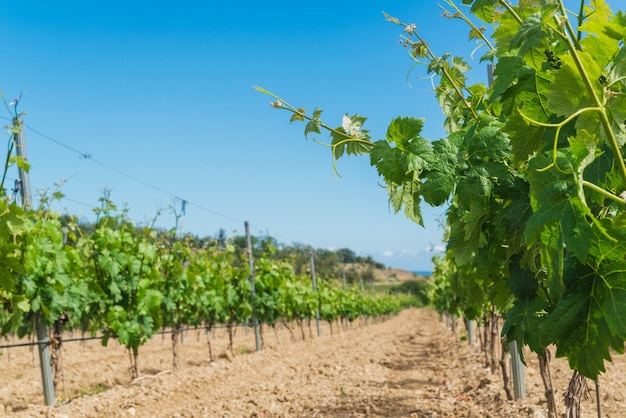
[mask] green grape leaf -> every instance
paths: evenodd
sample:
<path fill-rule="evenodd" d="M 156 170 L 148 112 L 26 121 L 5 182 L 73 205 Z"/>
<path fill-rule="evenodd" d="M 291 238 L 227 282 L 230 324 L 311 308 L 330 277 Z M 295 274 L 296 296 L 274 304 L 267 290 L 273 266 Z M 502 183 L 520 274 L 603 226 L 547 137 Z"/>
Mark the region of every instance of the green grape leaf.
<path fill-rule="evenodd" d="M 28 312 L 32 309 L 30 309 L 31 305 L 29 301 L 25 297 L 21 296 L 17 296 L 19 297 L 14 297 L 12 301 L 13 306 L 17 307 L 20 311 L 24 312 Z"/>
<path fill-rule="evenodd" d="M 515 162 L 524 162 L 534 153 L 543 149 L 543 138 L 546 131 L 546 127 L 535 125 L 529 125 L 527 121 L 519 114 L 513 114 L 507 121 L 504 129 L 511 138 L 511 142 L 512 154 Z"/>
<path fill-rule="evenodd" d="M 497 0 L 464 0 L 462 4 L 471 4 L 471 12 L 477 17 L 486 23 L 493 23 L 495 15 L 496 8 L 500 2 Z"/>
<path fill-rule="evenodd" d="M 545 228 L 540 237 L 541 243 L 540 250 L 540 254 L 542 265 L 546 266 L 546 279 L 548 295 L 548 299 L 554 303 L 561 300 L 565 289 L 565 285 L 563 280 L 564 262 L 564 252 L 565 246 L 563 242 L 563 233 L 561 224 L 557 224 Z"/>
<path fill-rule="evenodd" d="M 598 147 L 595 158 L 584 170 L 584 179 L 597 185 L 604 185 L 606 190 L 614 190 L 614 186 L 610 184 L 611 182 L 611 171 L 613 167 L 613 160 L 610 148 L 607 144 L 603 144 Z M 589 192 L 587 199 L 588 203 L 595 202 L 601 206 L 605 206 L 605 196 L 594 192 Z M 619 180 L 621 184 L 621 177 Z"/>
<path fill-rule="evenodd" d="M 557 344 L 557 357 L 567 357 L 571 367 L 587 377 L 594 379 L 605 370 L 603 362 L 611 360 L 610 348 L 621 354 L 624 350 L 624 337 L 626 329 L 621 319 L 610 317 L 614 314 L 622 314 L 624 310 L 624 289 L 626 285 L 626 278 L 624 274 L 626 264 L 623 260 L 626 246 L 622 243 L 618 248 L 614 247 L 606 256 L 611 256 L 597 265 L 597 270 L 589 266 L 583 266 L 572 259 L 564 273 L 571 285 L 563 298 L 548 316 L 541 329 L 545 342 Z M 614 256 L 622 257 L 617 261 Z"/>
<path fill-rule="evenodd" d="M 519 9 L 520 8 L 529 8 L 533 9 L 535 8 L 539 8 L 544 4 L 543 0 L 520 0 L 518 4 Z"/>
<path fill-rule="evenodd" d="M 492 193 L 497 182 L 504 182 L 512 180 L 509 168 L 505 161 L 510 154 L 510 144 L 507 136 L 502 130 L 502 126 L 500 122 L 491 117 L 481 116 L 479 122 L 467 131 L 463 142 L 464 152 L 463 157 L 467 165 L 467 171 L 458 180 L 457 192 L 459 196 L 459 203 L 467 208 L 475 201 L 479 201 L 483 206 Z"/>
<path fill-rule="evenodd" d="M 370 161 L 371 165 L 376 167 L 378 174 L 384 178 L 387 183 L 395 184 L 399 184 L 403 183 L 406 177 L 406 164 L 399 163 L 404 153 L 396 148 L 391 147 L 389 143 L 383 140 L 380 140 L 375 142 L 370 154 Z"/>
<path fill-rule="evenodd" d="M 589 56 L 594 58 L 598 65 L 603 68 L 610 62 L 612 58 L 620 49 L 619 43 L 626 35 L 626 28 L 613 21 L 613 14 L 610 8 L 604 0 L 592 0 L 589 6 L 585 7 L 585 13 L 586 18 L 583 23 L 579 28 L 580 31 L 586 32 L 586 36 L 580 41 L 583 49 Z"/>
<path fill-rule="evenodd" d="M 529 166 L 529 182 L 531 186 L 532 202 L 534 210 L 533 215 L 529 218 L 525 232 L 525 242 L 529 246 L 540 239 L 540 235 L 544 228 L 560 223 L 564 234 L 563 240 L 567 249 L 571 251 L 582 261 L 586 259 L 593 235 L 592 228 L 588 220 L 594 218 L 590 210 L 581 199 L 577 183 L 573 173 L 562 173 L 554 167 L 545 169 L 551 162 L 550 157 L 538 155 L 531 159 Z M 571 170 L 572 157 L 561 153 L 557 161 L 562 170 Z"/>
<path fill-rule="evenodd" d="M 24 273 L 24 269 L 19 260 L 11 256 L 9 251 L 4 252 L 8 248 L 2 248 L 3 251 L 0 251 L 0 290 L 7 292 L 13 292 L 16 286 L 15 275 L 16 273 L 20 275 Z"/>
<path fill-rule="evenodd" d="M 511 45 L 513 38 L 517 35 L 520 25 L 513 15 L 508 13 L 504 13 L 497 17 L 499 25 L 495 28 L 493 36 L 495 40 L 496 49 L 498 57 L 508 53 L 513 49 Z"/>
<path fill-rule="evenodd" d="M 305 126 L 304 134 L 306 139 L 308 139 L 310 134 L 313 133 L 321 134 L 320 124 L 319 120 L 315 119 L 309 121 Z"/>
<path fill-rule="evenodd" d="M 456 192 L 459 198 L 459 204 L 463 206 L 465 209 L 469 209 L 473 203 L 477 203 L 481 206 L 485 206 L 486 200 L 493 190 L 493 183 L 485 176 L 474 168 L 469 170 L 466 176 L 458 181 L 459 185 Z"/>
<path fill-rule="evenodd" d="M 535 276 L 528 269 L 522 268 L 518 265 L 522 254 L 517 254 L 511 258 L 511 267 L 509 276 L 506 282 L 508 287 L 517 300 L 533 300 L 536 296 L 538 288 L 538 284 Z"/>
<path fill-rule="evenodd" d="M 519 79 L 503 92 L 501 98 L 504 112 L 509 115 L 505 123 L 504 131 L 508 134 L 510 138 L 514 161 L 522 162 L 535 152 L 541 151 L 544 145 L 543 138 L 547 128 L 543 126 L 532 124 L 524 118 L 528 118 L 543 123 L 549 122 L 549 116 L 546 106 L 548 87 L 554 78 L 550 73 L 521 71 Z"/>
<path fill-rule="evenodd" d="M 397 117 L 392 120 L 388 127 L 386 136 L 388 143 L 395 143 L 396 146 L 401 149 L 406 149 L 407 145 L 416 140 L 421 139 L 420 135 L 425 121 L 423 119 L 408 117 Z"/>
<path fill-rule="evenodd" d="M 424 174 L 425 180 L 423 187 L 424 199 L 430 204 L 434 206 L 438 206 L 446 202 L 453 191 L 455 186 L 458 166 L 459 143 L 463 140 L 463 135 L 459 133 L 450 135 L 447 139 L 442 139 L 432 142 L 433 153 L 432 170 Z"/>
<path fill-rule="evenodd" d="M 350 116 L 346 114 L 342 119 L 342 125 L 334 129 L 330 133 L 332 139 L 331 144 L 333 147 L 333 154 L 335 159 L 341 158 L 344 154 L 351 155 L 358 155 L 370 153 L 371 146 L 369 133 L 369 130 L 361 129 L 367 118 L 357 115 Z"/>
<path fill-rule="evenodd" d="M 589 95 L 587 88 L 572 57 L 568 54 L 561 56 L 562 66 L 555 75 L 555 81 L 550 86 L 550 90 L 547 96 L 547 104 L 549 110 L 558 116 L 568 116 L 582 108 L 594 106 L 593 102 Z M 601 74 L 601 69 L 590 54 L 580 51 L 579 55 L 584 64 L 589 77 L 593 80 L 598 80 Z"/>
<path fill-rule="evenodd" d="M 534 352 L 541 353 L 548 344 L 541 339 L 542 335 L 538 331 L 542 325 L 543 319 L 549 306 L 545 300 L 539 299 L 516 299 L 511 308 L 506 314 L 505 320 L 502 330 L 502 334 L 506 335 L 508 341 L 517 341 L 520 351 L 521 357 L 524 361 L 523 347 L 527 345 Z"/>
<path fill-rule="evenodd" d="M 505 160 L 510 154 L 510 145 L 508 137 L 502 130 L 502 124 L 496 119 L 492 117 L 481 116 L 480 123 L 468 131 L 465 141 L 467 152 L 467 159 L 472 163 L 488 162 L 493 161 L 499 162 Z"/>
<path fill-rule="evenodd" d="M 485 235 L 479 230 L 474 230 L 469 234 L 465 227 L 464 219 L 468 211 L 463 209 L 453 202 L 447 214 L 448 217 L 447 222 L 450 228 L 449 235 L 447 242 L 447 250 L 449 250 L 457 266 L 470 266 L 474 264 L 475 258 L 479 250 L 484 244 Z"/>
<path fill-rule="evenodd" d="M 465 80 L 467 77 L 463 74 L 467 72 L 472 69 L 465 60 L 460 57 L 456 56 L 451 58 L 450 71 L 456 76 L 457 80 Z"/>
<path fill-rule="evenodd" d="M 613 82 L 617 82 L 626 76 L 626 49 L 622 47 L 616 56 L 614 61 L 610 67 L 610 73 L 609 71 L 607 82 L 612 84 Z"/>
<path fill-rule="evenodd" d="M 608 260 L 602 263 L 603 281 L 606 286 L 606 294 L 602 301 L 602 312 L 604 313 L 608 326 L 612 333 L 618 336 L 622 339 L 626 339 L 626 272 L 625 274 L 626 263 L 622 260 Z"/>
<path fill-rule="evenodd" d="M 579 177 L 581 177 L 585 169 L 594 161 L 596 154 L 596 148 L 597 140 L 594 134 L 582 129 L 580 129 L 575 137 L 568 137 L 571 152 L 576 162 L 576 170 Z"/>
<path fill-rule="evenodd" d="M 300 113 L 293 113 L 291 117 L 290 118 L 290 123 L 292 123 L 296 121 L 303 121 L 305 120 L 304 116 Z M 300 112 L 304 109 L 300 109 L 298 111 Z"/>
<path fill-rule="evenodd" d="M 422 196 L 427 203 L 433 206 L 440 206 L 447 202 L 451 194 L 454 190 L 455 182 L 453 171 L 436 170 L 438 171 L 431 171 L 425 175 L 425 180 L 421 188 Z"/>
<path fill-rule="evenodd" d="M 471 204 L 470 208 L 463 217 L 463 229 L 465 233 L 465 240 L 470 240 L 473 234 L 479 233 L 483 230 L 483 226 L 485 222 L 489 221 L 490 217 L 489 211 L 482 205 L 478 204 L 475 202 Z"/>
<path fill-rule="evenodd" d="M 21 156 L 15 156 L 15 161 L 17 164 L 18 168 L 26 172 L 28 172 L 29 171 L 31 166 L 29 162 L 24 158 Z"/>
<path fill-rule="evenodd" d="M 529 197 L 529 186 L 525 179 L 518 176 L 513 178 L 513 182 L 507 187 L 502 186 L 497 189 L 498 194 L 506 203 L 499 208 L 492 221 L 497 228 L 504 236 L 501 241 L 519 238 L 520 231 L 523 231 L 528 219 L 532 213 Z"/>
<path fill-rule="evenodd" d="M 626 95 L 622 94 L 612 95 L 606 102 L 607 113 L 611 124 L 611 128 L 617 140 L 618 146 L 623 147 L 626 143 Z"/>
<path fill-rule="evenodd" d="M 524 64 L 520 56 L 516 55 L 505 55 L 499 59 L 498 64 L 494 70 L 494 80 L 490 100 L 494 101 L 498 98 L 513 85 L 517 83 L 518 80 L 524 80 L 534 76 L 535 72 L 532 68 Z"/>
<path fill-rule="evenodd" d="M 572 295 L 565 298 L 549 316 L 544 324 L 544 339 L 549 343 L 557 343 L 556 357 L 567 357 L 571 368 L 592 379 L 596 378 L 600 372 L 605 372 L 604 361 L 611 359 L 607 343 L 608 330 L 605 322 L 600 318 L 586 316 L 589 306 L 589 298 L 581 298 Z M 581 318 L 587 318 L 583 322 L 581 327 Z"/>
<path fill-rule="evenodd" d="M 370 152 L 370 164 L 376 167 L 379 174 L 385 181 L 390 199 L 390 204 L 396 213 L 404 207 L 406 216 L 422 225 L 422 219 L 419 206 L 421 199 L 423 178 L 427 178 L 429 198 L 439 199 L 440 195 L 436 189 L 439 185 L 432 187 L 438 179 L 429 177 L 436 159 L 431 144 L 419 135 L 423 126 L 423 120 L 414 118 L 400 117 L 393 120 L 389 126 L 387 133 L 387 141 L 382 140 L 375 142 Z"/>
<path fill-rule="evenodd" d="M 387 189 L 390 197 L 389 200 L 394 212 L 397 213 L 404 207 L 404 214 L 411 220 L 422 226 L 423 226 L 423 219 L 421 214 L 420 205 L 421 200 L 419 192 L 419 185 L 414 182 L 406 182 L 397 186 L 391 185 L 387 185 Z"/>
<path fill-rule="evenodd" d="M 532 14 L 525 19 L 515 36 L 511 40 L 510 48 L 519 50 L 519 55 L 522 56 L 525 63 L 536 69 L 541 69 L 545 60 L 545 50 L 549 40 L 548 35 L 544 30 L 542 22 L 542 14 L 538 12 Z"/>

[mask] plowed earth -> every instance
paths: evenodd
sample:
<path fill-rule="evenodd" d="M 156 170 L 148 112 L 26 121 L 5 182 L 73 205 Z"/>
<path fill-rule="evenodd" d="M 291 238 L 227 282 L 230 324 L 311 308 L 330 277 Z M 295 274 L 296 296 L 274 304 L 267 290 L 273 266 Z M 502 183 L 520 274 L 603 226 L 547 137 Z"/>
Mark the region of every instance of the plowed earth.
<path fill-rule="evenodd" d="M 506 401 L 500 370 L 493 374 L 485 366 L 478 342 L 472 346 L 462 339 L 463 331 L 455 334 L 442 323 L 434 312 L 428 309 L 410 309 L 384 322 L 364 324 L 363 320 L 354 323 L 347 329 L 339 329 L 335 322 L 332 336 L 327 323 L 322 326 L 322 336 L 318 337 L 315 323 L 304 328 L 305 340 L 297 327 L 292 325 L 293 337 L 287 329 L 264 328 L 264 349 L 256 353 L 254 334 L 238 328 L 234 343 L 234 357 L 227 353 L 227 336 L 224 328 L 213 332 L 212 342 L 216 360 L 210 363 L 205 331 L 187 331 L 179 348 L 179 371 L 173 372 L 170 336 L 156 336 L 140 350 L 139 363 L 143 375 L 133 383 L 128 370 L 129 360 L 128 353 L 112 341 L 104 348 L 98 341 L 68 342 L 63 345 L 64 382 L 57 391 L 57 407 L 44 407 L 37 352 L 25 347 L 3 350 L 0 360 L 0 416 L 19 417 L 224 417 L 418 417 L 548 417 L 543 388 L 535 356 L 528 354 L 528 366 L 525 370 L 527 396 L 524 400 Z M 600 380 L 602 413 L 604 417 L 625 417 L 626 361 L 618 355 Z M 562 399 L 572 373 L 564 359 L 554 359 L 551 367 L 560 413 L 565 411 Z M 589 381 L 589 398 L 583 402 L 583 417 L 597 417 L 595 385 Z"/>

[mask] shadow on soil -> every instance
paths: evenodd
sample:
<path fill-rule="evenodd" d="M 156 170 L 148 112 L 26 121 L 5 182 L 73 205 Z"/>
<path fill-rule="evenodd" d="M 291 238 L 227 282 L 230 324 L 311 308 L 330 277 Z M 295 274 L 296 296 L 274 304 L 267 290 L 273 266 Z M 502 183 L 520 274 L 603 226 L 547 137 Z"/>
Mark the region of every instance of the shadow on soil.
<path fill-rule="evenodd" d="M 382 397 L 373 397 L 366 400 L 347 397 L 341 400 L 339 404 L 333 407 L 320 408 L 310 412 L 306 415 L 311 417 L 315 416 L 339 418 L 372 417 L 383 418 L 429 418 L 437 416 L 436 412 L 417 407 L 413 398 L 402 396 L 396 397 L 388 396 Z"/>
<path fill-rule="evenodd" d="M 363 382 L 364 385 L 372 385 L 380 388 L 381 396 L 365 398 L 357 394 L 353 395 L 345 394 L 339 398 L 337 404 L 331 407 L 326 406 L 312 410 L 307 416 L 342 418 L 366 417 L 395 418 L 429 418 L 437 416 L 437 412 L 422 408 L 417 405 L 416 391 L 424 388 L 432 390 L 440 385 L 439 380 L 435 378 L 438 368 L 433 361 L 441 356 L 446 349 L 434 343 L 425 342 L 413 336 L 404 339 L 397 346 L 397 355 L 379 363 L 389 370 L 389 378 L 385 383 L 375 382 Z M 398 390 L 394 395 L 393 390 Z"/>

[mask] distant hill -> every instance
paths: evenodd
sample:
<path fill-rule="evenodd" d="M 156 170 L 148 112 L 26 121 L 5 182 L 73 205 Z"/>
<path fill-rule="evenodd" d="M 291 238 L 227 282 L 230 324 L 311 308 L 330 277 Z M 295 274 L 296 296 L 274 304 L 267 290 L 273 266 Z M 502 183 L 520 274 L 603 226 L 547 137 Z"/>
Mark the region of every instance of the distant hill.
<path fill-rule="evenodd" d="M 386 284 L 401 283 L 405 281 L 421 281 L 429 279 L 427 275 L 419 274 L 417 272 L 413 272 L 405 270 L 392 268 L 388 268 L 384 269 L 374 269 L 375 283 L 379 282 L 382 284 Z"/>
<path fill-rule="evenodd" d="M 365 272 L 370 272 L 373 277 L 373 285 L 389 285 L 400 284 L 406 281 L 423 281 L 428 279 L 429 275 L 409 271 L 400 269 L 390 268 L 384 268 L 374 267 L 370 264 L 362 263 L 351 263 L 347 264 L 343 264 L 343 268 L 348 272 L 353 271 L 366 276 L 369 275 Z"/>

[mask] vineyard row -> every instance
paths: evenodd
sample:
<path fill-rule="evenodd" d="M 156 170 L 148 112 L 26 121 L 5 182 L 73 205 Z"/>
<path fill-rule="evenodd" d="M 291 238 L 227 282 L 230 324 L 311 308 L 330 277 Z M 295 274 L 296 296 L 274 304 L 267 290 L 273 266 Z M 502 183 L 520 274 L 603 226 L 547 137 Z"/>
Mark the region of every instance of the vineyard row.
<path fill-rule="evenodd" d="M 201 244 L 190 238 L 178 237 L 176 228 L 166 232 L 150 227 L 139 227 L 105 195 L 96 211 L 97 219 L 91 232 L 81 229 L 75 221 L 48 210 L 46 199 L 37 210 L 25 209 L 6 199 L 0 199 L 0 255 L 3 259 L 0 265 L 0 336 L 15 334 L 20 338 L 37 332 L 41 350 L 49 335 L 53 361 L 59 357 L 63 331 L 76 330 L 100 337 L 104 346 L 112 337 L 128 349 L 131 356 L 131 372 L 135 378 L 140 374 L 137 362 L 139 348 L 164 327 L 172 327 L 173 343 L 185 327 L 205 327 L 208 331 L 217 326 L 226 326 L 230 332 L 237 324 L 251 323 L 257 333 L 259 324 L 269 325 L 316 320 L 331 323 L 338 319 L 350 322 L 361 316 L 376 317 L 393 313 L 416 302 L 412 297 L 365 293 L 357 286 L 342 286 L 334 280 L 321 280 L 316 284 L 314 264 L 307 274 L 296 274 L 291 263 L 272 259 L 273 247 L 259 248 L 254 261 L 250 238 L 248 251 L 241 251 L 229 240 Z"/>

